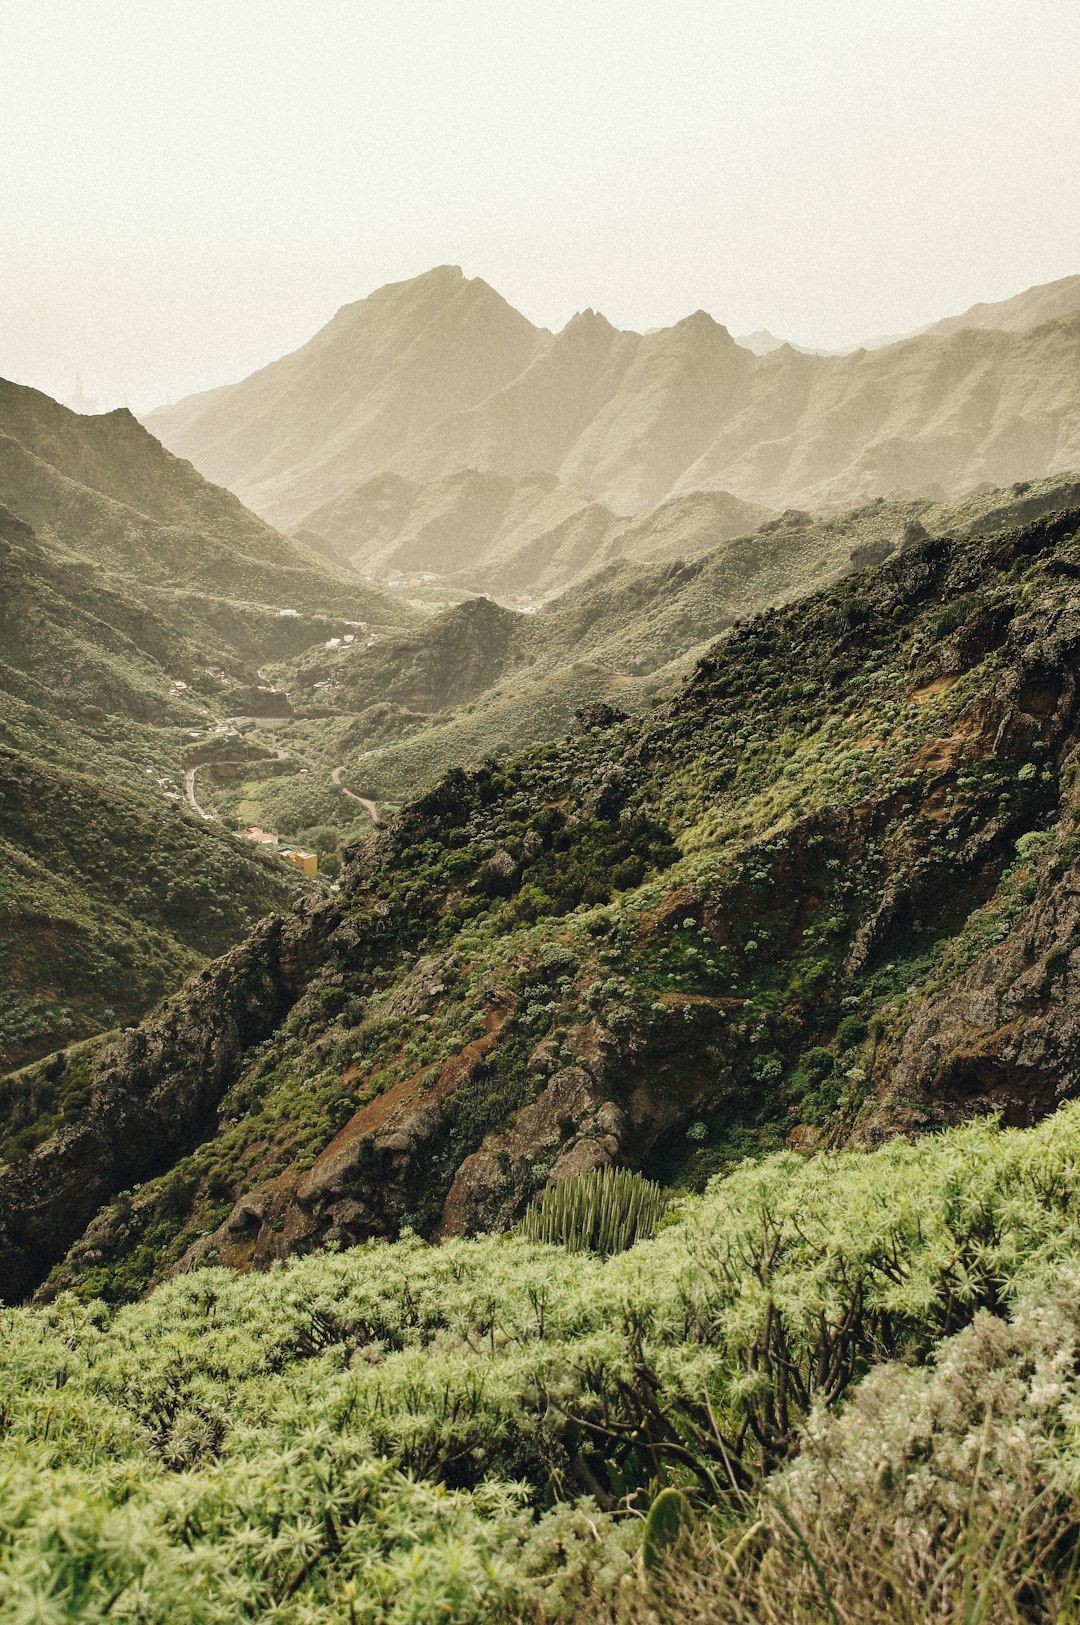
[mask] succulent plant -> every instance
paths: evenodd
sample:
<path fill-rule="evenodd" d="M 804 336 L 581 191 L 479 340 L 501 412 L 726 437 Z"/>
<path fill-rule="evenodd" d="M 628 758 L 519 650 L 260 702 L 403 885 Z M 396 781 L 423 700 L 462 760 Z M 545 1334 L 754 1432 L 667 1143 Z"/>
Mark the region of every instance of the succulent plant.
<path fill-rule="evenodd" d="M 591 1251 L 607 1257 L 651 1236 L 668 1200 L 657 1184 L 632 1171 L 607 1165 L 550 1185 L 532 1202 L 521 1223 L 521 1233 L 529 1239 L 559 1244 L 574 1252 Z"/>

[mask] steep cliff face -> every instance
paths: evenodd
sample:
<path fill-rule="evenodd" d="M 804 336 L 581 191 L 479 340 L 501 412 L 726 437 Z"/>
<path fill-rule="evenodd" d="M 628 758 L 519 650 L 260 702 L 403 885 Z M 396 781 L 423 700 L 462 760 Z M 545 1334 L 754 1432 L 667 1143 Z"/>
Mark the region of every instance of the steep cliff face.
<path fill-rule="evenodd" d="M 9 1297 L 66 1286 L 124 1297 L 164 1273 L 216 1258 L 243 1269 L 326 1244 L 348 1245 L 410 1226 L 436 1238 L 511 1225 L 544 1181 L 610 1160 L 694 1185 L 739 1157 L 774 1144 L 864 1143 L 990 1110 L 1031 1123 L 1080 1084 L 1080 891 L 1076 883 L 1080 700 L 1080 511 L 1007 532 L 949 542 L 926 537 L 826 592 L 738 627 L 701 663 L 677 701 L 642 724 L 598 707 L 565 744 L 447 777 L 349 856 L 341 899 L 270 923 L 152 1018 L 90 1058 L 57 1057 L 8 1081 L 25 1096 L 62 1092 L 71 1066 L 88 1067 L 83 1116 L 0 1174 L 0 1268 Z"/>

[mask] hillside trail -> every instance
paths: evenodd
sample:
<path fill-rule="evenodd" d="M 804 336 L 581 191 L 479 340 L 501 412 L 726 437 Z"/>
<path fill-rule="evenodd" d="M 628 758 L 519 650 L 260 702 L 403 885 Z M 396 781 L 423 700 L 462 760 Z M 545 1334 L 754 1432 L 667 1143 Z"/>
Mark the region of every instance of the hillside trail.
<path fill-rule="evenodd" d="M 331 771 L 331 780 L 348 798 L 361 805 L 375 824 L 381 823 L 382 819 L 379 804 L 369 798 L 365 798 L 353 792 L 341 783 L 341 776 L 342 768 L 339 766 Z"/>

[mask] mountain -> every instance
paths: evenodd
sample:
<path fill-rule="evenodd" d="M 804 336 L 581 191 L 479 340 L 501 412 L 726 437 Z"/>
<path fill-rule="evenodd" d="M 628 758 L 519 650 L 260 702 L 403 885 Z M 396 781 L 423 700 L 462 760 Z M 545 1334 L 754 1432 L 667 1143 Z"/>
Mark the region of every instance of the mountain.
<path fill-rule="evenodd" d="M 1080 276 L 1069 276 L 1051 283 L 1036 285 L 1003 301 L 975 304 L 961 314 L 944 318 L 907 333 L 880 335 L 831 353 L 850 354 L 859 349 L 879 349 L 925 335 L 946 336 L 967 329 L 1020 332 L 1040 326 L 1045 322 L 1074 314 L 1080 309 Z"/>
<path fill-rule="evenodd" d="M 617 330 L 595 311 L 580 312 L 558 335 L 531 326 L 486 285 L 445 267 L 412 281 L 392 285 L 343 310 L 307 346 L 238 384 L 159 410 L 146 420 L 168 445 L 280 525 L 299 527 L 378 474 L 426 485 L 473 469 L 521 481 L 539 469 L 620 514 L 641 515 L 672 496 L 710 488 L 768 508 L 841 508 L 880 494 L 945 496 L 1060 472 L 1080 462 L 1080 400 L 1075 385 L 1080 354 L 1080 315 L 1074 311 L 1026 331 L 973 330 L 923 335 L 879 351 L 820 356 L 785 347 L 755 356 L 703 311 L 645 336 Z"/>
<path fill-rule="evenodd" d="M 129 1296 L 160 1275 L 213 1259 L 243 1269 L 289 1254 L 412 1230 L 444 1238 L 513 1225 L 536 1189 L 592 1166 L 621 1163 L 691 1187 L 754 1150 L 842 1142 L 865 1145 L 994 1110 L 1018 1126 L 1036 1121 L 1080 1086 L 1077 1069 L 1073 755 L 1080 738 L 1074 667 L 1080 650 L 1080 508 L 1017 527 L 946 539 L 919 532 L 883 563 L 733 629 L 698 664 L 670 704 L 639 720 L 593 704 L 569 738 L 446 775 L 346 857 L 340 894 L 271 918 L 134 1029 L 15 1072 L 4 1082 L 6 1168 L 0 1170 L 0 1277 L 10 1298 L 73 1283 L 87 1295 Z"/>
<path fill-rule="evenodd" d="M 0 806 L 0 1056 L 9 1065 L 141 1015 L 163 992 L 249 931 L 259 917 L 295 896 L 297 876 L 184 805 L 185 777 L 210 755 L 245 764 L 248 773 L 281 769 L 273 750 L 226 735 L 224 718 L 280 705 L 260 679 L 259 662 L 292 654 L 363 615 L 388 630 L 411 626 L 416 613 L 282 536 L 167 452 L 127 412 L 81 417 L 34 391 L 0 382 Z"/>
<path fill-rule="evenodd" d="M 627 520 L 549 474 L 534 473 L 519 479 L 466 468 L 424 486 L 392 474 L 377 476 L 307 516 L 296 534 L 373 578 L 434 573 L 446 584 L 508 597 L 552 596 L 618 558 L 653 561 L 689 557 L 752 530 L 772 515 L 767 510 L 718 491 L 675 499 L 638 521 Z"/>
<path fill-rule="evenodd" d="M 763 356 L 783 347 L 786 341 L 777 337 L 767 329 L 761 328 L 748 335 L 739 335 L 735 337 L 735 343 L 758 356 Z"/>
<path fill-rule="evenodd" d="M 525 583 L 538 588 L 542 579 L 572 572 L 580 559 L 587 569 L 599 541 L 620 526 L 619 518 L 610 509 L 549 474 L 535 472 L 518 479 L 478 469 L 462 469 L 425 484 L 390 473 L 371 477 L 303 517 L 296 534 L 376 580 L 392 575 L 430 573 L 467 583 L 514 577 L 521 572 L 521 556 L 539 552 L 544 575 L 538 577 L 535 564 L 523 572 Z M 562 556 L 569 552 L 569 569 Z"/>
<path fill-rule="evenodd" d="M 937 321 L 920 331 L 939 336 L 946 336 L 964 329 L 984 329 L 1005 332 L 1022 332 L 1080 311 L 1080 275 L 1072 275 L 1047 284 L 1039 285 L 999 302 L 975 304 L 962 314 Z"/>
<path fill-rule="evenodd" d="M 401 449 L 436 424 L 483 401 L 517 376 L 551 335 L 535 328 L 481 280 L 465 280 L 457 267 L 441 267 L 420 278 L 382 288 L 367 299 L 344 307 L 303 349 L 260 370 L 243 384 L 241 400 L 230 385 L 156 411 L 146 420 L 165 445 L 191 458 L 208 478 L 236 489 L 257 512 L 273 515 L 276 523 L 294 525 L 310 508 L 351 487 L 364 476 L 395 467 Z"/>

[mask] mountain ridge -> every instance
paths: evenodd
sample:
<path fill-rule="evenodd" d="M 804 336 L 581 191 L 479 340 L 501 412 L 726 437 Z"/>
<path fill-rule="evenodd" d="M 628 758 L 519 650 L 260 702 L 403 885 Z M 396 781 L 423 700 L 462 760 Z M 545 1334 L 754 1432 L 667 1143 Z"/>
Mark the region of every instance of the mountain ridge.
<path fill-rule="evenodd" d="M 947 496 L 1060 472 L 1080 461 L 1080 412 L 1074 382 L 1080 363 L 1080 316 L 1073 311 L 1016 332 L 973 327 L 912 337 L 883 349 L 820 356 L 784 345 L 756 357 L 704 311 L 645 335 L 618 330 L 594 312 L 581 312 L 556 334 L 533 326 L 484 283 L 453 270 L 391 285 L 344 309 L 304 347 L 238 384 L 151 413 L 146 422 L 165 442 L 281 524 L 294 527 L 375 475 L 394 474 L 422 484 L 471 468 L 517 479 L 540 469 L 621 513 L 636 515 L 688 490 L 717 488 L 767 508 L 839 508 L 879 494 Z"/>

